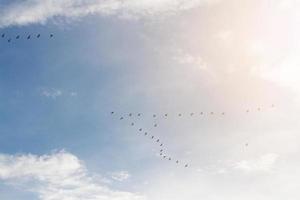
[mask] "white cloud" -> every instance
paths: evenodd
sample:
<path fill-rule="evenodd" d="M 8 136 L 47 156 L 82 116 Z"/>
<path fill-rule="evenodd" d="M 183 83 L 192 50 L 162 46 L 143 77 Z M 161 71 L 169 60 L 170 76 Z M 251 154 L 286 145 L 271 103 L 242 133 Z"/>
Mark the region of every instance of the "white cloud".
<path fill-rule="evenodd" d="M 111 174 L 111 178 L 117 181 L 124 181 L 130 178 L 130 176 L 129 172 L 125 171 L 121 171 L 119 172 L 115 172 Z"/>
<path fill-rule="evenodd" d="M 63 94 L 63 93 L 60 89 L 50 88 L 42 88 L 41 91 L 41 95 L 46 97 L 49 98 L 55 99 Z"/>
<path fill-rule="evenodd" d="M 107 200 L 137 200 L 144 199 L 144 197 L 128 192 L 116 191 L 104 186 L 102 182 L 94 177 L 89 175 L 83 163 L 75 156 L 66 152 L 62 151 L 48 155 L 39 156 L 35 155 L 10 155 L 0 154 L 0 180 L 6 183 L 18 186 L 32 192 L 36 193 L 41 200 Z"/>
<path fill-rule="evenodd" d="M 128 16 L 137 17 L 146 17 L 161 14 L 170 14 L 200 6 L 201 4 L 214 3 L 220 0 L 91 0 L 87 1 L 81 0 L 26 0 L 24 1 L 18 1 L 4 5 L 0 5 L 0 11 L 1 15 L 0 22 L 0 27 L 3 27 L 15 25 L 25 25 L 37 23 L 44 24 L 50 19 L 60 18 L 65 19 L 75 19 L 89 15 L 116 15 L 122 17 Z"/>
<path fill-rule="evenodd" d="M 235 169 L 247 172 L 258 172 L 260 171 L 265 172 L 269 172 L 273 170 L 275 162 L 277 161 L 278 155 L 276 154 L 266 154 L 257 159 L 249 160 L 243 160 L 238 162 L 234 164 L 234 169 Z"/>

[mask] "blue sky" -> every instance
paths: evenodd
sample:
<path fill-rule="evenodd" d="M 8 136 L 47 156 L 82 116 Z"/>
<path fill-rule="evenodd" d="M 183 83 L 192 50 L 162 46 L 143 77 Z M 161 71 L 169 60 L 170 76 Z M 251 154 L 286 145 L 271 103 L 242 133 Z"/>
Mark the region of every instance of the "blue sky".
<path fill-rule="evenodd" d="M 256 199 L 261 200 L 298 199 L 300 195 L 297 189 L 300 163 L 296 156 L 300 151 L 298 143 L 300 128 L 298 124 L 299 102 L 298 54 L 300 47 L 297 36 L 300 30 L 296 28 L 299 5 L 295 0 L 246 0 L 242 2 L 235 0 L 169 0 L 151 1 L 147 0 L 107 1 L 47 0 L 5 1 L 0 2 L 0 34 L 5 33 L 5 38 L 0 40 L 0 199 L 77 200 L 81 199 L 96 200 L 108 199 L 112 200 L 143 199 L 159 200 L 200 199 L 219 200 Z M 164 152 L 173 159 L 170 163 L 159 156 L 160 147 L 147 136 L 139 133 L 140 128 L 164 142 Z M 28 34 L 35 35 L 41 33 L 41 38 L 24 39 Z M 21 39 L 15 40 L 15 35 L 21 35 Z M 6 42 L 11 37 L 12 43 Z M 136 113 L 143 113 L 139 118 Z M 129 126 L 134 121 L 135 127 Z M 187 162 L 189 167 L 183 168 Z M 166 120 L 165 113 L 169 114 Z M 180 164 L 174 162 L 178 159 Z"/>

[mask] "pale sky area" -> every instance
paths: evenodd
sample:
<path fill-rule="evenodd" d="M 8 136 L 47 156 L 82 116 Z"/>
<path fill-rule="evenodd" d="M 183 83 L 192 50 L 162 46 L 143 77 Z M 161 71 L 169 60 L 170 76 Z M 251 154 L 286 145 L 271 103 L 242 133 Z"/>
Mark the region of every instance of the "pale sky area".
<path fill-rule="evenodd" d="M 27 200 L 252 200 L 300 200 L 300 144 L 300 67 L 300 1 L 295 0 L 73 0 L 0 0 L 0 199 Z"/>

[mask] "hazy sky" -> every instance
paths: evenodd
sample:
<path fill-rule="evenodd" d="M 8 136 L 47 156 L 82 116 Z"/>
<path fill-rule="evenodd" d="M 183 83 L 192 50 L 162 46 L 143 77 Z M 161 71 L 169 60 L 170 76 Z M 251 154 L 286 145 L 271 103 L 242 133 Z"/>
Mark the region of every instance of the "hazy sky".
<path fill-rule="evenodd" d="M 0 0 L 0 199 L 29 200 L 196 200 L 298 200 L 300 196 L 299 122 L 300 106 L 300 39 L 300 1 L 294 0 L 67 0 Z M 151 134 L 164 143 L 164 154 L 173 158 L 170 162 L 159 155 L 159 144 L 150 139 Z M 31 40 L 25 39 L 30 34 Z M 188 162 L 189 168 L 183 167 Z"/>

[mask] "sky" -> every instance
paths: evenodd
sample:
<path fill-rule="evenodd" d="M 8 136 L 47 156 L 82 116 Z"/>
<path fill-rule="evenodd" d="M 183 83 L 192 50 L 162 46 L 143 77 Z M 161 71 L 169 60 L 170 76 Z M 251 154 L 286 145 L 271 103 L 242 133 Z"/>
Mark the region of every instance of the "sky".
<path fill-rule="evenodd" d="M 299 22 L 300 1 L 294 0 L 82 0 L 0 0 L 0 37 L 0 60 L 0 199 L 29 200 L 195 200 L 203 199 L 208 200 L 295 200 L 300 198 L 299 147 L 300 81 L 300 57 Z M 152 134 L 163 143 L 163 148 L 151 138 Z M 172 160 L 164 159 L 160 155 L 160 148 Z M 25 39 L 30 34 L 30 40 Z"/>

